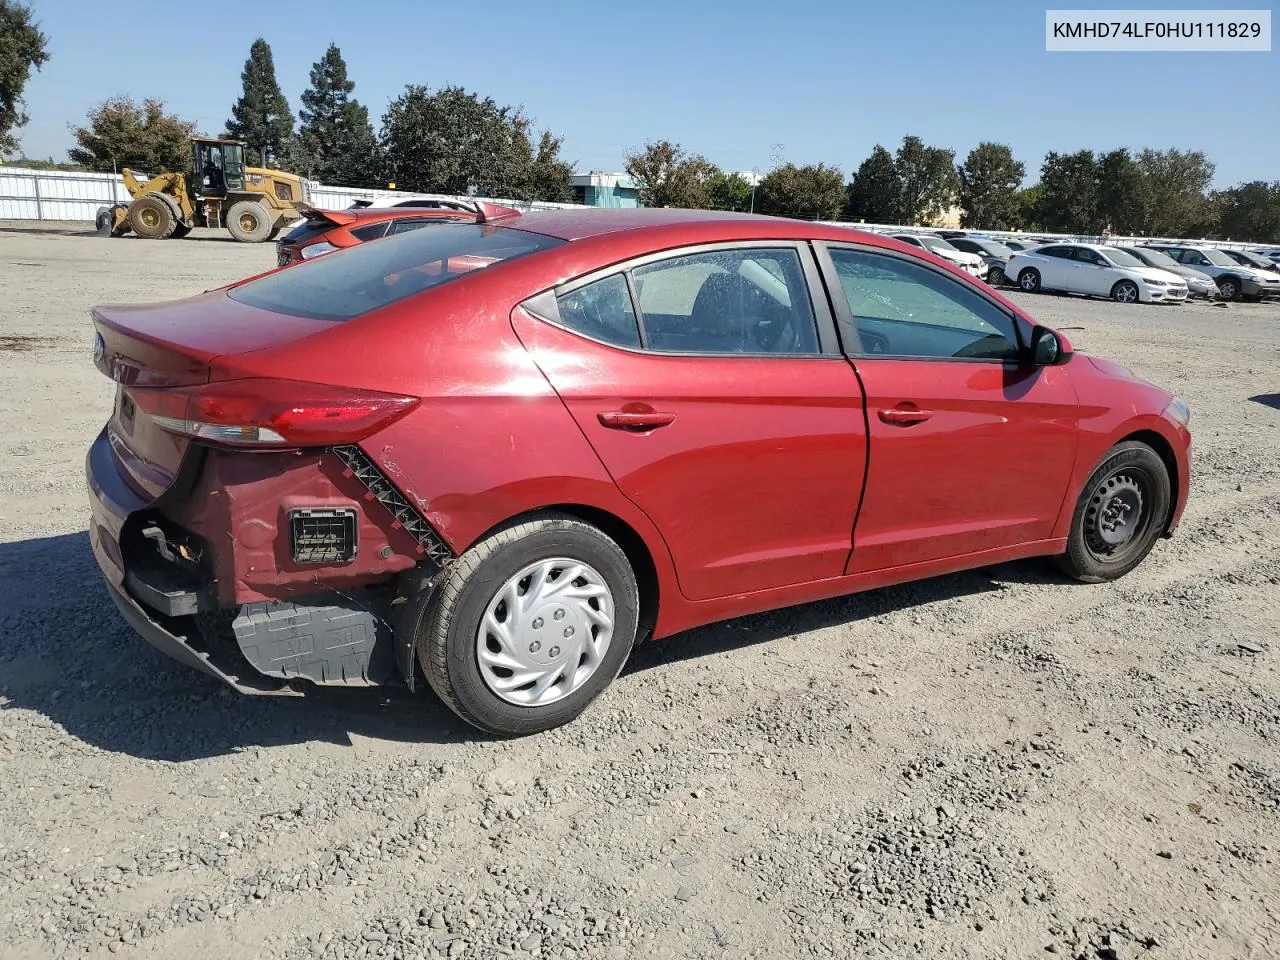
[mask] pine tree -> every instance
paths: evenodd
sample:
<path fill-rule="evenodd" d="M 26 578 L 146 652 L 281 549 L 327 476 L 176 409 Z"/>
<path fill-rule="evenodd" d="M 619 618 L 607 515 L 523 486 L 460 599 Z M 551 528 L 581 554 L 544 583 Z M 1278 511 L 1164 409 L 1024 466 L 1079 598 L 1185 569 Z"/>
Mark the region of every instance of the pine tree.
<path fill-rule="evenodd" d="M 311 86 L 301 96 L 299 137 L 301 173 L 325 183 L 358 186 L 372 184 L 376 179 L 374 167 L 377 148 L 367 108 L 351 97 L 355 84 L 348 77 L 346 64 L 338 47 L 331 43 L 320 61 L 313 65 L 310 76 Z"/>
<path fill-rule="evenodd" d="M 258 38 L 252 45 L 242 73 L 243 93 L 232 109 L 232 118 L 226 123 L 226 136 L 246 142 L 246 161 L 259 166 L 289 158 L 294 138 L 294 119 L 286 99 L 277 81 L 270 47 L 263 38 Z"/>

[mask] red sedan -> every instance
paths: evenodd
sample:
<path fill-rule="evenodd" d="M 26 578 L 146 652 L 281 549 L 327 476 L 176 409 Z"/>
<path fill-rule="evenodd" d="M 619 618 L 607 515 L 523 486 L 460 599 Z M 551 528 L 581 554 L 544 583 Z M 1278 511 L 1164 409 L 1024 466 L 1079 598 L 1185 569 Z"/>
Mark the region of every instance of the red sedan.
<path fill-rule="evenodd" d="M 476 216 L 473 210 L 460 205 L 443 203 L 433 208 L 411 207 L 341 210 L 303 209 L 304 218 L 276 243 L 278 266 L 286 266 L 375 239 L 406 233 L 424 226 L 446 222 L 475 222 Z"/>
<path fill-rule="evenodd" d="M 453 710 L 479 728 L 506 735 L 543 730 L 573 719 L 615 678 L 635 644 L 729 617 L 1015 559 L 1047 555 L 1078 580 L 1109 581 L 1130 571 L 1178 524 L 1188 493 L 1188 407 L 1107 360 L 1074 353 L 1067 339 L 940 259 L 881 236 L 768 217 L 671 210 L 516 213 L 481 204 L 477 222 L 444 224 L 375 242 L 175 303 L 95 308 L 97 366 L 119 384 L 114 414 L 88 454 L 92 544 L 118 609 L 150 643 L 244 692 L 287 692 L 296 684 L 428 683 Z"/>

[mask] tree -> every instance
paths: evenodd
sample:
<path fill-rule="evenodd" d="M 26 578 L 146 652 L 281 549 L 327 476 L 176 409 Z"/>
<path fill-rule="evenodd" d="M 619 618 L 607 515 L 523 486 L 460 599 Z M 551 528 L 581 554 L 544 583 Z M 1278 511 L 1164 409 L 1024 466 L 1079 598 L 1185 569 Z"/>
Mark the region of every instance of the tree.
<path fill-rule="evenodd" d="M 1112 232 L 1122 235 L 1132 235 L 1142 233 L 1148 220 L 1151 200 L 1149 183 L 1127 149 L 1122 148 L 1105 153 L 1097 160 L 1098 199 L 1097 218 L 1104 225 L 1109 225 Z"/>
<path fill-rule="evenodd" d="M 626 172 L 636 182 L 639 204 L 648 207 L 675 207 L 704 209 L 712 207 L 712 186 L 719 170 L 702 156 L 687 154 L 679 144 L 664 140 L 646 143 L 644 149 L 626 156 Z"/>
<path fill-rule="evenodd" d="M 127 96 L 116 96 L 89 110 L 86 126 L 71 128 L 78 145 L 67 152 L 70 160 L 90 170 L 107 171 L 128 167 L 153 175 L 166 171 L 189 171 L 191 166 L 190 138 L 195 134 L 195 124 L 166 112 L 163 100 L 147 99 L 140 106 Z"/>
<path fill-rule="evenodd" d="M 529 122 L 517 109 L 499 106 L 490 98 L 482 99 L 460 87 L 446 87 L 434 92 L 421 85 L 409 85 L 405 93 L 390 104 L 383 120 L 383 141 L 389 177 L 405 189 L 461 195 L 475 193 L 499 198 L 526 199 L 529 189 L 531 164 L 536 161 L 528 134 Z M 548 171 L 556 156 L 550 151 L 544 155 Z"/>
<path fill-rule="evenodd" d="M 271 48 L 262 37 L 254 41 L 242 72 L 242 94 L 232 108 L 232 118 L 226 122 L 226 136 L 246 142 L 246 159 L 251 164 L 262 165 L 291 158 L 294 135 L 294 118 L 276 77 Z"/>
<path fill-rule="evenodd" d="M 32 68 L 39 70 L 49 59 L 47 48 L 48 39 L 39 29 L 28 6 L 15 0 L 0 0 L 0 158 L 18 150 L 19 142 L 12 132 L 26 125 L 28 118 L 23 108 L 23 93 Z"/>
<path fill-rule="evenodd" d="M 302 94 L 299 115 L 298 158 L 301 173 L 328 184 L 364 186 L 377 182 L 377 146 L 367 108 L 350 96 L 356 84 L 348 78 L 346 64 L 338 47 L 331 42 L 320 61 L 313 65 L 310 75 L 310 87 Z"/>
<path fill-rule="evenodd" d="M 990 142 L 982 142 L 968 154 L 958 171 L 960 180 L 959 198 L 962 211 L 961 226 L 991 229 L 1012 229 L 1018 223 L 1020 216 L 1019 188 L 1025 173 L 1024 165 L 1014 159 L 1011 149 L 1007 145 Z"/>
<path fill-rule="evenodd" d="M 1215 167 L 1201 151 L 1181 151 L 1174 149 L 1163 151 L 1144 149 L 1139 155 L 1136 162 L 1146 183 L 1150 204 L 1143 233 L 1150 236 L 1181 236 L 1205 217 L 1206 192 L 1211 182 Z"/>
<path fill-rule="evenodd" d="M 747 212 L 752 209 L 753 191 L 751 182 L 738 173 L 727 173 L 718 170 L 711 178 L 709 186 L 709 205 L 711 209 L 741 212 Z"/>
<path fill-rule="evenodd" d="M 1017 192 L 1019 209 L 1018 214 L 1018 224 L 1020 228 L 1025 230 L 1044 229 L 1040 219 L 1040 215 L 1043 193 L 1043 188 L 1037 183 Z"/>
<path fill-rule="evenodd" d="M 960 183 L 954 163 L 954 151 L 924 145 L 918 137 L 908 136 L 903 139 L 895 158 L 895 169 L 900 182 L 899 200 L 896 220 L 903 224 L 926 223 L 935 219 L 954 203 Z"/>
<path fill-rule="evenodd" d="M 844 215 L 849 219 L 861 220 L 873 223 L 892 223 L 897 215 L 902 186 L 892 154 L 878 143 L 869 155 L 861 164 L 848 185 Z"/>
<path fill-rule="evenodd" d="M 1092 150 L 1083 150 L 1067 155 L 1050 152 L 1043 163 L 1039 185 L 1041 193 L 1037 203 L 1036 218 L 1043 229 L 1051 232 L 1092 235 L 1099 232 L 1098 214 L 1097 163 Z"/>
<path fill-rule="evenodd" d="M 761 212 L 809 220 L 835 219 L 841 210 L 845 197 L 844 176 L 839 169 L 821 164 L 800 166 L 788 163 L 773 170 L 762 179 L 758 187 L 757 207 Z"/>
<path fill-rule="evenodd" d="M 1212 194 L 1211 201 L 1216 222 L 1210 229 L 1201 231 L 1206 234 L 1211 233 L 1226 239 L 1268 243 L 1280 243 L 1280 180 L 1269 183 L 1262 181 L 1252 181 Z"/>
<path fill-rule="evenodd" d="M 528 199 L 555 202 L 569 202 L 572 198 L 571 182 L 572 165 L 562 160 L 559 153 L 564 139 L 543 130 L 540 136 L 538 148 L 530 164 L 527 179 Z"/>

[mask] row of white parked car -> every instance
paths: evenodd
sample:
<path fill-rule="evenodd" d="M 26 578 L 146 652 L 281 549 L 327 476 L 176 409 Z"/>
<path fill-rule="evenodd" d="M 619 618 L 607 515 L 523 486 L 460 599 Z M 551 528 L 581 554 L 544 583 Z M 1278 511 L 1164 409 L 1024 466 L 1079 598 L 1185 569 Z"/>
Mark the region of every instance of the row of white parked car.
<path fill-rule="evenodd" d="M 1104 245 L 1046 240 L 996 239 L 981 234 L 948 231 L 944 234 L 900 232 L 887 235 L 948 260 L 964 271 L 995 286 L 1011 283 L 1027 292 L 1047 291 L 1105 297 L 1124 303 L 1180 303 L 1191 297 L 1230 300 L 1280 297 L 1280 250 L 1227 250 L 1189 243 L 1150 243 L 1130 246 Z"/>

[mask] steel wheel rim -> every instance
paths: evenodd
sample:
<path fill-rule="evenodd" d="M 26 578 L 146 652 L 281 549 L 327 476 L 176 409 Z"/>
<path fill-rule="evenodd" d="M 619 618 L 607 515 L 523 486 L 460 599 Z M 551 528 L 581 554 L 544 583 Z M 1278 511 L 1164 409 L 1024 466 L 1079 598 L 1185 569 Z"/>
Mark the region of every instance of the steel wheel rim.
<path fill-rule="evenodd" d="M 241 229 L 247 232 L 251 232 L 256 229 L 258 222 L 256 216 L 252 214 L 245 213 L 240 216 L 240 225 Z"/>
<path fill-rule="evenodd" d="M 158 212 L 152 209 L 144 208 L 140 213 L 140 218 L 145 226 L 149 228 L 153 228 L 157 226 L 160 220 Z"/>
<path fill-rule="evenodd" d="M 1123 562 L 1135 547 L 1142 542 L 1150 521 L 1150 505 L 1152 501 L 1152 484 L 1143 470 L 1125 469 L 1112 474 L 1096 485 L 1090 496 L 1084 519 L 1085 542 L 1090 552 L 1099 560 L 1109 562 Z"/>
<path fill-rule="evenodd" d="M 476 657 L 481 678 L 491 692 L 505 702 L 522 707 L 541 707 L 560 701 L 582 687 L 597 671 L 610 648 L 614 627 L 614 600 L 606 580 L 590 565 L 578 560 L 560 557 L 533 562 L 511 577 L 494 593 L 484 611 L 476 636 Z"/>

